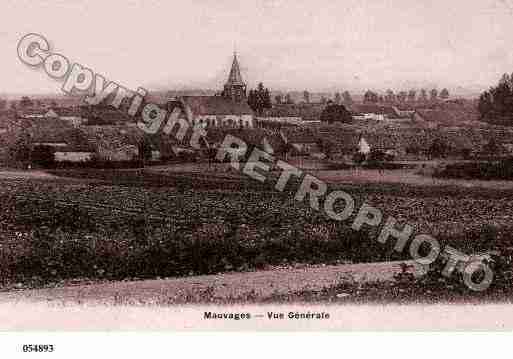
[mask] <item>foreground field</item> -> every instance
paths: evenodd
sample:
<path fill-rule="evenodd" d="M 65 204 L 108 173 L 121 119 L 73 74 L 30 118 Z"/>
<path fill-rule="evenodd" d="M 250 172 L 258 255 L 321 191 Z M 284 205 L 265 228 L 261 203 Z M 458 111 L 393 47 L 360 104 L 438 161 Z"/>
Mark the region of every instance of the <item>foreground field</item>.
<path fill-rule="evenodd" d="M 0 264 L 4 288 L 60 285 L 74 279 L 98 281 L 187 276 L 228 272 L 244 272 L 276 265 L 358 263 L 409 259 L 407 253 L 399 254 L 392 250 L 393 242 L 382 246 L 372 238 L 373 230 L 352 231 L 349 227 L 352 221 L 336 222 L 294 200 L 291 192 L 280 193 L 272 190 L 272 186 L 237 182 L 228 177 L 212 178 L 208 175 L 179 173 L 162 175 L 137 171 L 84 171 L 73 174 L 76 179 L 61 178 L 1 179 L 2 226 L 0 230 L 2 253 Z M 436 234 L 443 246 L 450 245 L 466 253 L 490 250 L 511 251 L 512 245 L 510 233 L 513 215 L 513 191 L 451 186 L 415 186 L 400 184 L 334 184 L 352 194 L 358 206 L 365 201 L 383 210 L 384 214 L 414 225 L 419 232 Z M 311 296 L 306 289 L 292 295 L 291 300 Z M 453 285 L 442 281 L 430 290 Z M 324 290 L 329 299 L 330 287 Z"/>

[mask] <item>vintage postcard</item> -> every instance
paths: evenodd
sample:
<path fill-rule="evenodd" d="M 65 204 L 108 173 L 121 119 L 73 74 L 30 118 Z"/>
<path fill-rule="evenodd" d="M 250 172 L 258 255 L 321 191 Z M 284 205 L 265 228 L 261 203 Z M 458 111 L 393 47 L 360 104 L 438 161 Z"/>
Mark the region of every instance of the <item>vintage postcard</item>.
<path fill-rule="evenodd" d="M 416 331 L 421 330 L 498 331 L 513 330 L 513 235 L 513 0 L 459 1 L 297 1 L 277 0 L 231 1 L 46 1 L 6 0 L 1 10 L 0 165 L 0 330 L 8 331 L 184 330 L 231 331 Z M 51 344 L 25 343 L 24 352 L 53 351 Z"/>

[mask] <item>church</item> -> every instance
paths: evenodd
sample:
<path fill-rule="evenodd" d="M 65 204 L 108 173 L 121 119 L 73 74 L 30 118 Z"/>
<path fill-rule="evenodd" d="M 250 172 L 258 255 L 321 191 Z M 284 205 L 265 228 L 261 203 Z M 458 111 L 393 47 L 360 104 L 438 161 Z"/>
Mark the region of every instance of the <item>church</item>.
<path fill-rule="evenodd" d="M 215 96 L 184 96 L 179 99 L 184 107 L 192 116 L 192 126 L 200 125 L 206 128 L 212 127 L 225 128 L 254 128 L 254 119 L 253 112 L 247 102 L 247 87 L 241 76 L 239 63 L 235 52 L 234 54 L 232 64 L 227 80 L 221 93 Z"/>

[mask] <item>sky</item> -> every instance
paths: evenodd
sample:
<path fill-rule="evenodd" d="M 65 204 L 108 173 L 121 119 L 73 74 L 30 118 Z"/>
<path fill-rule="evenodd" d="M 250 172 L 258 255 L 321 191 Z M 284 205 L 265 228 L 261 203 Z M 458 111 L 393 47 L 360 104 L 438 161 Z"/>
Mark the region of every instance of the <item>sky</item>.
<path fill-rule="evenodd" d="M 0 93 L 36 93 L 59 92 L 61 84 L 50 78 L 41 70 L 31 69 L 19 60 L 16 53 L 17 42 L 27 33 L 40 33 L 51 42 L 52 52 L 58 52 L 131 89 L 142 86 L 148 89 L 221 88 L 227 76 L 235 49 L 238 54 L 244 78 L 252 88 L 260 81 L 273 90 L 358 91 L 368 88 L 378 90 L 429 87 L 481 90 L 495 84 L 502 73 L 513 71 L 513 0 L 392 0 L 347 0 L 341 1 L 325 0 L 243 0 L 133 1 L 55 0 L 51 1 L 3 0 L 0 15 Z"/>

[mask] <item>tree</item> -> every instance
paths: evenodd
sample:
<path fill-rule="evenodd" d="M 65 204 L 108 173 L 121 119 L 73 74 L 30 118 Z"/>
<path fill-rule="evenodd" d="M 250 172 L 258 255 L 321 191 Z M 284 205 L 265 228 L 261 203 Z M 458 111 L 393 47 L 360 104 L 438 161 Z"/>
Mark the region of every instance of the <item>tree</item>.
<path fill-rule="evenodd" d="M 277 104 L 281 104 L 283 101 L 283 96 L 281 94 L 277 94 L 275 97 L 275 103 Z"/>
<path fill-rule="evenodd" d="M 368 90 L 364 95 L 364 103 L 378 103 L 379 99 L 379 98 L 378 94 L 370 90 Z"/>
<path fill-rule="evenodd" d="M 344 91 L 342 95 L 343 99 L 343 103 L 347 105 L 349 105 L 353 103 L 352 97 L 348 91 Z"/>
<path fill-rule="evenodd" d="M 34 147 L 32 151 L 31 158 L 34 163 L 39 165 L 43 167 L 49 167 L 54 164 L 55 160 L 55 151 L 53 147 L 45 145 L 39 145 Z"/>
<path fill-rule="evenodd" d="M 18 138 L 14 144 L 9 150 L 11 158 L 15 161 L 26 165 L 30 161 L 31 149 L 30 140 L 30 136 L 27 132 L 23 131 Z"/>
<path fill-rule="evenodd" d="M 31 99 L 27 96 L 23 96 L 20 101 L 19 105 L 21 106 L 19 107 L 25 108 L 32 107 L 33 105 L 33 103 Z"/>
<path fill-rule="evenodd" d="M 310 94 L 306 89 L 303 93 L 303 98 L 306 103 L 310 103 Z"/>
<path fill-rule="evenodd" d="M 489 141 L 488 143 L 483 146 L 483 152 L 488 155 L 493 155 L 497 156 L 503 153 L 504 152 L 504 148 L 492 137 Z"/>
<path fill-rule="evenodd" d="M 430 92 L 430 100 L 434 102 L 436 102 L 438 99 L 438 90 L 434 89 L 433 88 Z"/>
<path fill-rule="evenodd" d="M 272 108 L 272 104 L 270 91 L 267 87 L 266 89 L 265 87 L 262 100 L 264 109 L 267 109 Z"/>
<path fill-rule="evenodd" d="M 446 100 L 450 97 L 449 92 L 447 88 L 444 88 L 440 93 L 440 98 L 444 100 Z"/>
<path fill-rule="evenodd" d="M 480 96 L 478 106 L 478 111 L 480 112 L 481 116 L 482 119 L 490 117 L 489 116 L 489 115 L 493 110 L 494 106 L 492 97 L 490 93 L 491 92 L 485 91 Z"/>
<path fill-rule="evenodd" d="M 416 98 L 416 90 L 413 89 L 408 92 L 408 102 L 412 103 L 415 102 Z"/>
<path fill-rule="evenodd" d="M 346 109 L 344 105 L 338 105 L 329 100 L 327 107 L 322 111 L 320 118 L 321 122 L 326 122 L 330 124 L 337 122 L 346 123 L 352 123 L 352 116 L 350 112 Z"/>
<path fill-rule="evenodd" d="M 252 89 L 250 89 L 248 93 L 248 97 L 247 100 L 248 104 L 251 108 L 253 111 L 257 112 L 258 105 L 258 101 L 256 93 L 256 91 Z"/>
<path fill-rule="evenodd" d="M 285 103 L 288 104 L 294 104 L 294 102 L 290 93 L 287 93 L 285 97 Z"/>
<path fill-rule="evenodd" d="M 151 141 L 146 137 L 143 137 L 143 138 L 139 143 L 138 149 L 139 155 L 140 160 L 144 163 L 152 159 L 152 149 L 153 149 Z"/>
<path fill-rule="evenodd" d="M 396 97 L 393 91 L 394 90 L 388 89 L 386 92 L 385 98 L 385 102 L 391 104 L 395 103 L 396 99 Z"/>
<path fill-rule="evenodd" d="M 420 95 L 418 99 L 419 102 L 423 103 L 427 102 L 428 98 L 427 97 L 427 93 L 426 89 L 421 89 L 420 91 Z"/>
<path fill-rule="evenodd" d="M 327 98 L 325 96 L 321 96 L 320 101 L 321 104 L 326 104 L 327 102 Z"/>
<path fill-rule="evenodd" d="M 438 138 L 433 141 L 432 145 L 428 148 L 428 156 L 431 158 L 443 158 L 447 157 L 451 150 L 450 146 L 445 142 Z"/>
<path fill-rule="evenodd" d="M 478 106 L 482 119 L 490 120 L 494 120 L 498 119 L 502 121 L 507 120 L 511 125 L 511 121 L 513 118 L 513 80 L 508 74 L 504 74 L 499 81 L 497 86 L 491 88 L 480 95 Z"/>
<path fill-rule="evenodd" d="M 270 90 L 264 87 L 263 83 L 259 83 L 256 89 L 250 90 L 248 96 L 248 104 L 257 114 L 261 115 L 265 109 L 271 108 L 272 106 L 270 94 Z"/>
<path fill-rule="evenodd" d="M 397 100 L 401 103 L 402 103 L 406 102 L 407 96 L 408 98 L 408 93 L 405 91 L 401 91 L 397 96 Z"/>
<path fill-rule="evenodd" d="M 334 98 L 335 105 L 336 104 L 341 104 L 342 102 L 342 97 L 340 93 L 341 92 L 336 92 Z"/>
<path fill-rule="evenodd" d="M 329 160 L 332 156 L 336 147 L 336 143 L 333 140 L 320 138 L 319 139 L 317 143 L 320 149 L 326 156 Z"/>

